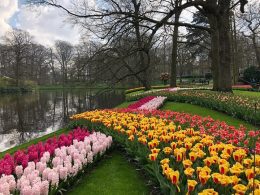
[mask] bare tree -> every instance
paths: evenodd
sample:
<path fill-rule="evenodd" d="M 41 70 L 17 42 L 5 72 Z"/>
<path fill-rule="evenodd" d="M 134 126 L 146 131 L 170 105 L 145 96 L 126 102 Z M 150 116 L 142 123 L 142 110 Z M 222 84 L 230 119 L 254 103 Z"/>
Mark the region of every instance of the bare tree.
<path fill-rule="evenodd" d="M 113 27 L 109 32 L 125 32 L 127 24 L 136 24 L 146 29 L 145 32 L 149 32 L 149 37 L 146 43 L 142 42 L 143 51 L 148 54 L 151 48 L 154 36 L 162 26 L 167 25 L 175 25 L 202 29 L 210 32 L 211 40 L 211 50 L 214 55 L 212 55 L 213 78 L 214 82 L 213 89 L 220 91 L 232 91 L 231 60 L 230 20 L 230 13 L 232 9 L 238 5 L 240 5 L 240 11 L 244 13 L 244 7 L 247 3 L 247 0 L 238 0 L 232 5 L 230 0 L 184 0 L 180 6 L 176 6 L 174 1 L 168 1 L 140 0 L 138 1 L 132 0 L 129 5 L 129 1 L 105 0 L 103 5 L 99 4 L 94 8 L 86 6 L 77 7 L 74 11 L 59 4 L 53 0 L 35 0 L 34 2 L 42 3 L 60 8 L 62 9 L 75 18 L 85 21 L 91 19 L 94 21 L 102 20 L 104 26 L 109 20 L 110 24 L 114 22 Z M 209 26 L 202 26 L 189 23 L 175 21 L 171 21 L 172 17 L 181 11 L 191 7 L 195 8 L 208 18 Z M 147 62 L 149 62 L 149 55 L 147 55 Z M 144 65 L 144 68 L 149 68 L 149 66 Z"/>
<path fill-rule="evenodd" d="M 55 45 L 56 53 L 56 57 L 58 61 L 61 66 L 62 78 L 62 85 L 67 84 L 68 78 L 68 66 L 73 56 L 73 46 L 69 43 L 65 41 L 56 41 Z"/>
<path fill-rule="evenodd" d="M 259 69 L 260 67 L 260 44 L 259 46 L 260 40 L 260 2 L 254 2 L 254 3 L 249 5 L 246 13 L 242 14 L 238 14 L 237 16 L 239 20 L 240 25 L 242 25 L 241 29 L 240 30 L 244 36 L 250 38 L 253 44 L 257 61 Z"/>
<path fill-rule="evenodd" d="M 23 76 L 22 67 L 24 64 L 24 60 L 27 54 L 30 43 L 31 45 L 32 38 L 29 34 L 28 32 L 20 30 L 21 29 L 14 29 L 11 31 L 6 33 L 6 34 L 3 38 L 6 44 L 9 48 L 12 53 L 14 61 L 13 67 L 14 71 L 14 77 L 16 82 L 16 86 L 19 86 L 20 84 L 21 77 Z"/>

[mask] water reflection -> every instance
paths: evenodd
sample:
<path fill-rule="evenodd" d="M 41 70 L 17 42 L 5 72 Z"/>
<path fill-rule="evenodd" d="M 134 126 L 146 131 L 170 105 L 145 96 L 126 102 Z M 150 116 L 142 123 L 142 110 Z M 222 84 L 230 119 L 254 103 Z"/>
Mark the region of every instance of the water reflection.
<path fill-rule="evenodd" d="M 122 102 L 124 98 L 122 91 L 113 91 L 101 93 L 96 91 L 84 90 L 70 90 L 62 91 L 64 90 L 46 91 L 38 91 L 30 94 L 22 95 L 2 95 L 0 98 L 0 152 L 19 144 L 23 143 L 29 140 L 57 130 L 62 127 L 68 122 L 69 118 L 72 114 L 83 112 L 89 110 L 100 108 L 111 108 Z"/>

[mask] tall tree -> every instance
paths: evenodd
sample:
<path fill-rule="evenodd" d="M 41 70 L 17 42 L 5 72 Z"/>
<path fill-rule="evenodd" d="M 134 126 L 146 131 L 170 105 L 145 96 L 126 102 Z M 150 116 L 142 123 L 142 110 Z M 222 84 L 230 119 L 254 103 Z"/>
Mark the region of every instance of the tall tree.
<path fill-rule="evenodd" d="M 26 56 L 30 45 L 32 40 L 32 38 L 29 34 L 28 32 L 18 29 L 14 29 L 9 32 L 7 32 L 5 36 L 3 38 L 6 44 L 9 48 L 13 55 L 14 62 L 13 66 L 14 70 L 14 77 L 16 86 L 18 86 L 20 85 L 20 81 L 23 75 L 23 71 L 22 67 L 24 64 L 24 60 Z"/>
<path fill-rule="evenodd" d="M 174 28 L 172 38 L 172 54 L 171 69 L 170 86 L 173 87 L 177 87 L 177 67 L 178 45 L 179 25 L 174 25 Z M 182 9 L 179 9 L 178 12 L 175 13 L 174 17 L 174 21 L 175 23 L 179 23 L 180 16 L 182 11 Z M 177 8 L 182 4 L 182 0 L 175 0 L 174 4 L 175 6 L 175 8 Z"/>
<path fill-rule="evenodd" d="M 73 46 L 69 43 L 65 41 L 56 41 L 55 44 L 56 53 L 56 57 L 58 61 L 61 66 L 62 78 L 62 83 L 63 85 L 67 84 L 68 78 L 68 66 L 73 56 Z"/>
<path fill-rule="evenodd" d="M 238 14 L 239 22 L 241 23 L 242 27 L 240 30 L 243 34 L 245 36 L 251 39 L 253 44 L 257 61 L 259 69 L 260 67 L 260 47 L 259 43 L 260 37 L 260 2 L 256 1 L 255 2 L 249 5 L 246 13 L 242 14 Z"/>

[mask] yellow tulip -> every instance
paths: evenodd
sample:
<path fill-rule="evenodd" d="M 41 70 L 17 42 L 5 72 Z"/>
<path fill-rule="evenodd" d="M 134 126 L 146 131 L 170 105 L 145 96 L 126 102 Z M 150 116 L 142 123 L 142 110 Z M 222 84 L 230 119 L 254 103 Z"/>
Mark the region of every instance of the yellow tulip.
<path fill-rule="evenodd" d="M 154 154 L 149 154 L 149 158 L 151 161 L 155 161 L 157 159 L 158 153 L 152 153 Z"/>
<path fill-rule="evenodd" d="M 186 130 L 188 135 L 194 135 L 194 129 L 192 128 L 187 128 Z"/>
<path fill-rule="evenodd" d="M 214 162 L 212 158 L 210 157 L 208 157 L 203 160 L 203 161 L 206 166 L 210 167 L 213 163 Z"/>
<path fill-rule="evenodd" d="M 241 179 L 234 175 L 232 176 L 230 176 L 231 182 L 232 180 L 232 185 L 237 185 L 238 183 Z"/>
<path fill-rule="evenodd" d="M 223 176 L 219 178 L 219 181 L 221 185 L 226 186 L 232 183 L 231 178 L 229 176 L 223 175 L 221 175 Z"/>
<path fill-rule="evenodd" d="M 182 161 L 184 168 L 192 167 L 190 166 L 193 164 L 191 160 L 187 159 Z"/>
<path fill-rule="evenodd" d="M 237 176 L 239 176 L 243 171 L 243 166 L 239 163 L 238 162 L 230 168 L 229 171 L 233 174 Z"/>
<path fill-rule="evenodd" d="M 246 186 L 242 184 L 238 184 L 234 186 L 233 189 L 237 192 L 235 193 L 241 194 L 245 194 L 245 193 L 247 190 L 248 189 L 247 186 Z"/>
<path fill-rule="evenodd" d="M 189 167 L 185 169 L 184 172 L 185 175 L 191 177 L 193 174 L 195 170 L 193 168 Z"/>
<path fill-rule="evenodd" d="M 163 174 L 166 174 L 169 168 L 169 164 L 162 164 L 161 166 L 163 170 Z"/>
<path fill-rule="evenodd" d="M 188 192 L 190 192 L 194 191 L 195 188 L 197 184 L 197 181 L 195 180 L 187 180 L 188 186 Z"/>
<path fill-rule="evenodd" d="M 243 160 L 243 165 L 247 168 L 248 168 L 252 165 L 253 161 L 254 160 L 248 158 Z"/>
<path fill-rule="evenodd" d="M 248 180 L 249 180 L 253 178 L 254 178 L 254 169 L 253 168 L 251 169 L 247 169 L 245 170 L 245 174 Z"/>
<path fill-rule="evenodd" d="M 240 162 L 241 162 L 241 161 L 246 155 L 246 151 L 243 149 L 239 149 L 234 152 L 233 153 L 233 157 L 235 161 Z"/>
<path fill-rule="evenodd" d="M 151 152 L 154 153 L 159 153 L 160 151 L 160 149 L 156 148 L 151 149 Z"/>
<path fill-rule="evenodd" d="M 226 152 L 224 150 L 220 156 L 222 158 L 226 160 L 227 160 L 231 157 L 230 154 L 229 154 Z"/>
<path fill-rule="evenodd" d="M 219 172 L 222 174 L 226 174 L 229 170 L 229 163 L 225 163 L 227 164 L 223 164 L 219 165 Z"/>
<path fill-rule="evenodd" d="M 171 183 L 177 185 L 179 181 L 179 171 L 174 171 L 170 173 Z"/>
<path fill-rule="evenodd" d="M 165 147 L 163 150 L 163 152 L 167 155 L 171 154 L 172 153 L 172 149 L 169 147 Z"/>
<path fill-rule="evenodd" d="M 213 173 L 211 176 L 214 182 L 214 183 L 219 184 L 222 177 L 222 174 L 218 173 Z"/>
<path fill-rule="evenodd" d="M 193 152 L 190 152 L 189 154 L 190 160 L 194 162 L 197 158 L 197 153 Z"/>
<path fill-rule="evenodd" d="M 206 189 L 201 192 L 197 194 L 199 195 L 218 195 L 218 192 L 214 191 L 214 189 Z"/>
<path fill-rule="evenodd" d="M 188 150 L 192 147 L 192 143 L 188 142 L 186 143 L 185 144 L 185 148 Z"/>
<path fill-rule="evenodd" d="M 205 185 L 210 177 L 211 177 L 208 173 L 204 171 L 200 171 L 199 175 L 199 179 L 202 185 Z"/>
<path fill-rule="evenodd" d="M 170 161 L 169 158 L 165 158 L 159 162 L 162 164 L 169 164 Z"/>
<path fill-rule="evenodd" d="M 128 139 L 128 140 L 133 141 L 134 141 L 134 135 L 130 135 Z"/>

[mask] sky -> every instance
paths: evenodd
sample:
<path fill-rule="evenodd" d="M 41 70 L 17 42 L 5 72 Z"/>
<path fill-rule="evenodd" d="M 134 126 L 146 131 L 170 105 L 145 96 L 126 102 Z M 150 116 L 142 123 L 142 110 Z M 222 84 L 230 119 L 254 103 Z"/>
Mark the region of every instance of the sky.
<path fill-rule="evenodd" d="M 73 26 L 69 23 L 64 21 L 67 15 L 60 9 L 54 7 L 48 6 L 38 6 L 34 8 L 26 6 L 26 0 L 0 0 L 0 37 L 4 35 L 13 28 L 17 28 L 28 31 L 34 38 L 35 41 L 43 45 L 48 46 L 53 46 L 55 40 L 62 40 L 67 41 L 75 45 L 78 43 L 81 35 L 79 26 Z M 182 20 L 186 22 L 192 18 L 192 11 L 185 11 L 182 15 Z M 58 0 L 63 5 L 68 6 L 71 2 L 71 0 Z M 88 4 L 96 4 L 92 0 L 88 0 Z"/>
<path fill-rule="evenodd" d="M 56 8 L 47 6 L 39 6 L 36 8 L 29 7 L 25 5 L 25 0 L 0 0 L 0 37 L 13 28 L 18 28 L 27 31 L 34 37 L 35 41 L 46 46 L 52 46 L 55 40 L 64 40 L 72 43 L 73 44 L 77 44 L 80 38 L 80 31 L 79 27 L 71 25 L 67 21 L 65 24 L 64 19 L 65 21 L 66 17 L 62 11 Z M 65 3 L 69 0 L 61 0 Z"/>

